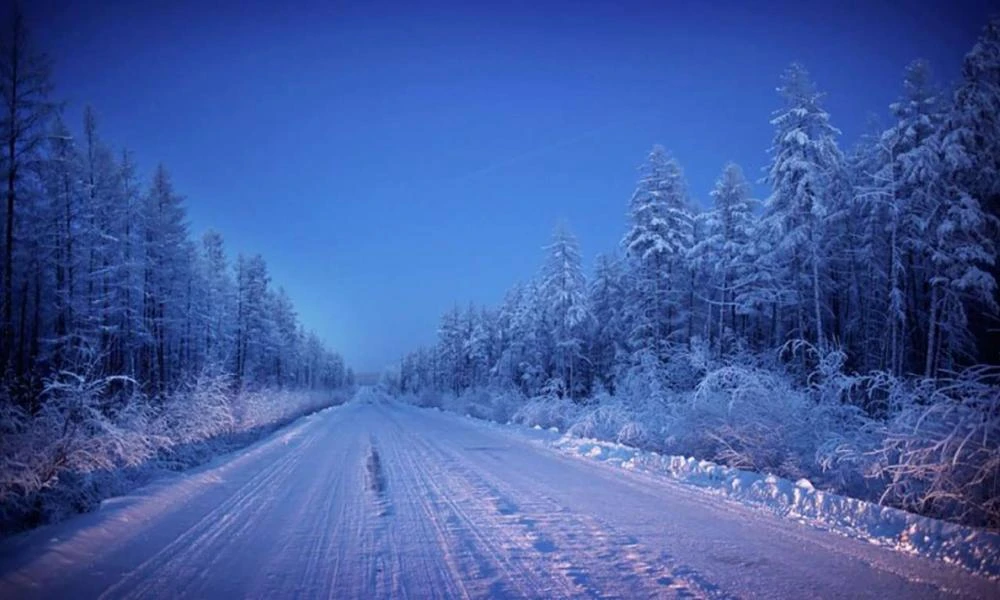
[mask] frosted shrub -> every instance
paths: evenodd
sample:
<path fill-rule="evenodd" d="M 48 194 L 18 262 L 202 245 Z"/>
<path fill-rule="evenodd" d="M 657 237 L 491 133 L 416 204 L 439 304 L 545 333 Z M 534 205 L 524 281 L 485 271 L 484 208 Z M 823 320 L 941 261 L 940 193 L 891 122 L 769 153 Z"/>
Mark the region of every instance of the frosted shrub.
<path fill-rule="evenodd" d="M 805 394 L 792 388 L 779 376 L 756 368 L 731 365 L 710 371 L 699 383 L 689 401 L 674 407 L 670 428 L 669 446 L 671 450 L 706 458 L 739 468 L 771 472 L 791 477 L 801 477 L 804 473 L 805 461 L 812 460 L 812 437 L 809 424 L 811 406 Z"/>
<path fill-rule="evenodd" d="M 522 394 L 514 389 L 503 389 L 497 390 L 492 394 L 492 403 L 490 420 L 500 423 L 506 423 L 512 420 L 514 414 L 527 402 Z"/>
<path fill-rule="evenodd" d="M 144 424 L 148 421 L 148 412 L 139 406 L 116 411 L 108 407 L 102 399 L 107 384 L 123 378 L 108 377 L 89 380 L 79 375 L 63 372 L 58 379 L 50 381 L 45 389 L 41 411 L 34 419 L 49 432 L 56 433 L 50 446 L 53 471 L 68 470 L 83 472 L 114 469 L 121 466 L 135 466 L 147 460 L 155 451 L 155 441 L 148 438 L 145 431 L 133 431 L 128 427 L 137 423 Z"/>
<path fill-rule="evenodd" d="M 710 356 L 710 349 L 707 343 L 699 339 L 695 339 L 692 343 L 691 349 L 680 349 L 670 354 L 662 370 L 662 381 L 666 388 L 671 390 L 686 391 L 693 389 L 709 369 L 711 365 Z"/>
<path fill-rule="evenodd" d="M 877 451 L 881 446 L 884 434 L 884 423 L 873 415 L 885 415 L 890 406 L 898 405 L 907 394 L 905 382 L 885 372 L 876 372 L 863 376 L 841 374 L 839 364 L 836 372 L 831 371 L 828 362 L 822 383 L 813 384 L 816 402 L 812 420 L 817 447 L 815 455 L 816 467 L 820 470 L 813 479 L 827 487 L 865 499 L 877 500 L 884 487 L 877 474 Z"/>
<path fill-rule="evenodd" d="M 433 390 L 428 389 L 420 392 L 416 398 L 416 405 L 425 408 L 441 408 L 443 402 L 441 393 Z"/>
<path fill-rule="evenodd" d="M 282 390 L 262 391 L 245 392 L 236 397 L 235 404 L 243 407 L 243 418 L 238 420 L 236 430 L 242 432 L 278 426 L 296 418 L 332 405 L 344 404 L 351 395 L 342 392 Z"/>
<path fill-rule="evenodd" d="M 441 409 L 459 414 L 465 414 L 464 411 L 465 407 L 461 400 L 461 398 L 450 392 L 444 392 L 441 396 Z"/>
<path fill-rule="evenodd" d="M 649 352 L 642 352 L 639 358 L 639 363 L 628 369 L 618 395 L 632 412 L 646 416 L 651 416 L 663 413 L 668 403 L 668 398 L 673 396 L 667 392 L 664 371 L 655 355 Z"/>
<path fill-rule="evenodd" d="M 657 450 L 661 448 L 658 440 L 659 436 L 660 430 L 646 425 L 645 422 L 637 419 L 630 419 L 623 424 L 619 429 L 615 437 L 615 441 L 619 443 L 641 448 L 647 448 Z"/>
<path fill-rule="evenodd" d="M 17 517 L 27 509 L 25 498 L 42 488 L 42 482 L 39 474 L 41 470 L 45 438 L 34 427 L 26 412 L 12 403 L 4 391 L 0 391 L 0 530 L 6 522 Z"/>
<path fill-rule="evenodd" d="M 880 491 L 880 484 L 872 478 L 875 461 L 874 454 L 882 442 L 881 424 L 867 415 L 860 407 L 849 404 L 835 404 L 827 402 L 817 405 L 813 417 L 813 426 L 816 443 L 814 473 L 810 477 L 813 483 L 864 499 L 876 499 Z"/>
<path fill-rule="evenodd" d="M 276 426 L 308 412 L 344 401 L 344 393 L 332 396 L 330 392 L 255 392 L 231 397 L 229 378 L 206 372 L 186 386 L 154 403 L 139 393 L 130 379 L 119 377 L 96 377 L 64 371 L 46 382 L 36 415 L 29 415 L 0 390 L 0 531 L 16 530 L 28 524 L 55 520 L 72 513 L 88 510 L 100 500 L 135 485 L 149 465 L 172 468 L 190 466 L 232 446 L 216 443 L 216 439 L 266 426 Z M 113 384 L 118 393 L 111 398 L 107 392 Z"/>
<path fill-rule="evenodd" d="M 622 404 L 618 402 L 608 402 L 599 404 L 595 407 L 585 411 L 568 430 L 569 434 L 578 437 L 614 441 L 618 441 L 619 433 L 632 419 L 634 415 Z"/>
<path fill-rule="evenodd" d="M 164 433 L 170 437 L 174 444 L 184 445 L 203 442 L 233 431 L 236 424 L 229 398 L 230 380 L 227 376 L 203 374 L 180 391 L 169 396 L 164 403 L 162 417 L 164 421 Z"/>
<path fill-rule="evenodd" d="M 240 392 L 234 399 L 234 404 L 237 408 L 236 413 L 238 417 L 237 421 L 239 430 L 243 431 L 251 429 L 269 421 L 274 416 L 273 402 L 262 393 L 248 390 Z"/>
<path fill-rule="evenodd" d="M 885 478 L 888 483 L 881 500 L 923 514 L 948 518 L 971 524 L 1000 528 L 1000 372 L 994 367 L 975 367 L 953 377 L 919 381 L 886 426 L 874 476 Z"/>
<path fill-rule="evenodd" d="M 0 448 L 3 457 L 0 463 L 0 522 L 43 519 L 87 509 L 111 489 L 118 488 L 117 476 L 120 470 L 142 464 L 155 454 L 163 439 L 140 428 L 149 422 L 148 409 L 142 406 L 116 403 L 114 408 L 102 398 L 111 382 L 131 384 L 122 378 L 89 378 L 78 373 L 62 372 L 46 383 L 37 414 L 31 418 L 5 400 L 1 415 L 3 434 Z"/>
<path fill-rule="evenodd" d="M 492 395 L 488 390 L 480 388 L 475 388 L 464 391 L 459 397 L 459 412 L 462 414 L 467 414 L 475 418 L 483 420 L 488 420 L 492 415 Z"/>
<path fill-rule="evenodd" d="M 571 400 L 567 398 L 541 396 L 533 398 L 515 412 L 512 419 L 516 423 L 531 426 L 537 425 L 543 428 L 557 427 L 560 431 L 565 431 L 569 425 L 575 422 L 581 408 Z"/>

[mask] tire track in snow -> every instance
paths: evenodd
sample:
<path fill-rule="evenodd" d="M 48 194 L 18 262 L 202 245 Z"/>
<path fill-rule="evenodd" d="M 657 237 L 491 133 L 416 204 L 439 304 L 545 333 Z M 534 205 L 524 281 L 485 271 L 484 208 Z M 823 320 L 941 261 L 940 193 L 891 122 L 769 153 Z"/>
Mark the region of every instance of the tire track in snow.
<path fill-rule="evenodd" d="M 255 580 L 252 592 L 258 597 L 276 597 L 290 592 L 307 597 L 327 597 L 332 595 L 331 588 L 339 581 L 338 574 L 348 552 L 339 549 L 344 539 L 343 531 L 348 519 L 348 511 L 351 488 L 359 483 L 350 479 L 354 471 L 344 467 L 359 458 L 351 455 L 357 446 L 349 436 L 331 432 L 326 435 L 323 442 L 325 460 L 299 465 L 300 469 L 312 469 L 315 476 L 302 478 L 309 485 L 301 494 L 295 510 L 289 512 L 270 560 Z"/>
<path fill-rule="evenodd" d="M 399 447 L 405 445 L 406 449 L 396 454 L 402 471 L 410 482 L 409 489 L 419 491 L 412 496 L 420 512 L 421 520 L 429 526 L 437 551 L 441 552 L 447 580 L 457 593 L 454 597 L 468 598 L 503 597 L 507 586 L 513 587 L 520 598 L 543 597 L 545 584 L 526 575 L 513 558 L 502 546 L 491 539 L 493 532 L 483 532 L 481 523 L 470 517 L 464 505 L 453 498 L 454 491 L 445 486 L 440 474 L 428 467 L 428 456 L 420 452 L 409 435 L 401 436 Z"/>
<path fill-rule="evenodd" d="M 471 486 L 448 465 L 441 465 L 435 452 L 422 438 L 410 436 L 407 443 L 420 454 L 419 468 L 423 480 L 430 489 L 429 499 L 433 504 L 427 514 L 447 514 L 450 530 L 457 533 L 457 542 L 473 554 L 479 552 L 476 560 L 480 576 L 489 577 L 490 587 L 476 597 L 493 596 L 503 597 L 512 592 L 516 597 L 533 598 L 573 597 L 582 591 L 574 581 L 552 568 L 547 541 L 532 535 L 523 527 L 512 527 L 506 516 L 498 511 L 490 496 Z M 488 573 L 486 567 L 493 567 L 497 574 Z"/>
<path fill-rule="evenodd" d="M 318 432 L 312 430 L 308 439 L 303 441 L 292 451 L 284 453 L 238 488 L 222 503 L 188 528 L 173 541 L 127 574 L 117 583 L 101 594 L 100 598 L 146 598 L 162 593 L 167 585 L 179 594 L 197 588 L 208 573 L 225 554 L 219 551 L 219 547 L 234 543 L 252 528 L 258 516 L 267 511 L 277 498 L 262 493 L 273 486 L 277 480 L 288 477 L 296 463 L 300 461 L 319 437 Z"/>
<path fill-rule="evenodd" d="M 450 466 L 449 471 L 458 475 L 453 487 L 473 490 L 470 497 L 491 499 L 494 511 L 506 521 L 497 527 L 517 527 L 544 556 L 543 560 L 577 587 L 568 596 L 611 597 L 661 597 L 665 595 L 694 598 L 712 598 L 725 597 L 720 590 L 692 568 L 679 563 L 671 556 L 663 552 L 655 554 L 642 547 L 636 538 L 617 533 L 607 525 L 590 516 L 574 513 L 551 498 L 537 492 L 537 481 L 527 479 L 524 486 L 512 486 L 509 479 L 501 479 L 494 472 L 495 465 L 484 465 L 471 461 L 469 450 L 440 441 L 446 437 L 420 437 L 414 440 L 433 455 L 425 462 Z"/>
<path fill-rule="evenodd" d="M 675 577 L 662 581 L 671 585 L 693 588 L 710 597 L 747 593 L 782 596 L 881 598 L 898 596 L 935 598 L 943 596 L 996 597 L 996 586 L 953 568 L 822 532 L 732 503 L 728 503 L 702 491 L 651 476 L 565 456 L 523 436 L 455 416 L 436 412 L 402 407 L 393 413 L 453 458 L 515 496 L 522 490 L 535 500 L 549 499 L 613 534 L 634 535 L 640 542 L 640 562 L 667 567 Z M 629 537 L 612 536 L 613 545 L 627 545 Z"/>
<path fill-rule="evenodd" d="M 389 481 L 393 510 L 386 523 L 386 542 L 394 557 L 393 574 L 394 597 L 433 598 L 474 598 L 465 585 L 466 575 L 453 548 L 445 542 L 446 538 L 439 516 L 430 509 L 425 494 L 426 484 L 418 475 L 418 465 L 411 453 L 398 440 L 400 431 L 383 426 L 380 439 L 387 440 L 382 444 L 386 476 Z"/>

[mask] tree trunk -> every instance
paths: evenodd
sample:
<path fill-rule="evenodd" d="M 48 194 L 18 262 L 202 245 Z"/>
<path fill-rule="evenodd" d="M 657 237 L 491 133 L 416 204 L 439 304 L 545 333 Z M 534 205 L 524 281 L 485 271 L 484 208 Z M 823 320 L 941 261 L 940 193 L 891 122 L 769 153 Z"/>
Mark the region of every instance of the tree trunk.
<path fill-rule="evenodd" d="M 924 373 L 925 377 L 931 377 L 935 374 L 936 350 L 937 340 L 936 340 L 938 328 L 937 322 L 938 316 L 938 285 L 934 284 L 931 289 L 931 297 L 928 334 Z"/>

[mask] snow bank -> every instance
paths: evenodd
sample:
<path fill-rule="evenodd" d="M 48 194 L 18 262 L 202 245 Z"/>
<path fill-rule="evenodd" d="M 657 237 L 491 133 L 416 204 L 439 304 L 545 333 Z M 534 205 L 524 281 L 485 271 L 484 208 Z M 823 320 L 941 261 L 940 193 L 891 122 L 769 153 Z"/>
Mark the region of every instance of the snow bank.
<path fill-rule="evenodd" d="M 624 445 L 566 436 L 550 443 L 553 447 L 581 458 L 609 463 L 625 469 L 668 476 L 685 484 L 697 486 L 719 495 L 732 498 L 786 517 L 797 518 L 841 534 L 866 540 L 872 543 L 958 565 L 974 573 L 1000 580 L 1000 534 L 921 516 L 898 509 L 818 490 L 807 479 L 791 480 L 724 466 L 708 461 L 679 456 L 664 456 L 654 452 L 641 451 Z"/>

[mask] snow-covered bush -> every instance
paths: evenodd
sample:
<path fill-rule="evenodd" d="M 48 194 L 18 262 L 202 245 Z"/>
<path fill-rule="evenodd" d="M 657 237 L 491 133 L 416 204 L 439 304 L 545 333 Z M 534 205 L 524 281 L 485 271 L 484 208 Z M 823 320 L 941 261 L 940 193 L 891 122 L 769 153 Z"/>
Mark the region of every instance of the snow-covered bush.
<path fill-rule="evenodd" d="M 42 488 L 41 472 L 44 459 L 42 452 L 44 449 L 43 440 L 26 411 L 13 404 L 4 390 L 0 390 L 0 531 L 6 528 L 7 524 L 20 518 L 29 508 L 27 498 Z"/>
<path fill-rule="evenodd" d="M 883 418 L 891 407 L 898 405 L 908 392 L 905 381 L 884 372 L 876 372 L 863 376 L 842 374 L 841 363 L 831 368 L 838 360 L 833 356 L 819 368 L 824 371 L 818 378 L 814 374 L 812 390 L 816 399 L 816 405 L 813 412 L 813 424 L 817 445 L 815 460 L 819 472 L 812 475 L 811 479 L 823 487 L 868 500 L 877 500 L 884 489 L 884 481 L 876 474 L 877 454 L 884 436 Z"/>
<path fill-rule="evenodd" d="M 499 423 L 506 423 L 512 420 L 515 413 L 526 403 L 526 399 L 520 392 L 515 389 L 502 389 L 494 391 L 491 396 L 492 400 L 491 413 L 490 419 Z"/>
<path fill-rule="evenodd" d="M 793 389 L 785 379 L 770 372 L 752 367 L 729 365 L 712 370 L 705 375 L 685 402 L 673 404 L 666 443 L 667 451 L 691 455 L 744 469 L 775 473 L 795 478 L 803 476 L 806 470 L 804 460 L 812 455 L 811 406 L 809 398 L 801 391 Z"/>
<path fill-rule="evenodd" d="M 157 431 L 171 440 L 172 445 L 196 444 L 233 431 L 237 423 L 231 403 L 231 382 L 228 376 L 203 374 L 179 391 L 164 398 L 156 423 Z"/>
<path fill-rule="evenodd" d="M 111 383 L 131 383 L 118 378 L 92 378 L 64 370 L 46 382 L 37 415 L 30 416 L 5 399 L 0 399 L 3 435 L 0 445 L 0 524 L 46 520 L 89 508 L 110 490 L 119 489 L 118 474 L 121 470 L 138 466 L 153 457 L 166 439 L 145 429 L 151 419 L 146 403 L 109 401 L 105 392 Z"/>
<path fill-rule="evenodd" d="M 588 407 L 567 431 L 570 435 L 578 437 L 612 441 L 618 441 L 619 434 L 627 424 L 633 420 L 634 414 L 625 407 L 622 403 L 605 400 L 592 407 Z"/>
<path fill-rule="evenodd" d="M 433 390 L 428 389 L 421 392 L 414 397 L 416 405 L 425 408 L 441 408 L 443 404 L 443 399 L 441 393 Z"/>
<path fill-rule="evenodd" d="M 619 387 L 619 394 L 627 404 L 634 407 L 651 405 L 664 406 L 667 398 L 665 374 L 658 358 L 651 352 L 643 352 L 639 354 L 638 362 L 626 371 L 624 379 Z"/>
<path fill-rule="evenodd" d="M 457 412 L 482 420 L 491 420 L 492 414 L 493 394 L 489 390 L 481 388 L 472 388 L 463 392 L 458 398 L 459 407 Z"/>
<path fill-rule="evenodd" d="M 531 399 L 517 410 L 513 415 L 511 420 L 516 423 L 529 426 L 538 426 L 546 429 L 554 427 L 561 431 L 565 431 L 571 424 L 575 423 L 581 410 L 580 405 L 567 398 L 563 398 L 548 396 L 540 396 Z"/>
<path fill-rule="evenodd" d="M 884 477 L 888 483 L 881 500 L 919 513 L 1000 529 L 1000 371 L 995 367 L 975 367 L 951 377 L 918 381 L 885 427 L 874 476 Z"/>
<path fill-rule="evenodd" d="M 663 384 L 667 389 L 685 392 L 693 389 L 705 374 L 713 366 L 710 358 L 711 350 L 706 342 L 696 337 L 692 342 L 690 349 L 682 348 L 670 354 L 662 369 L 661 376 Z"/>

